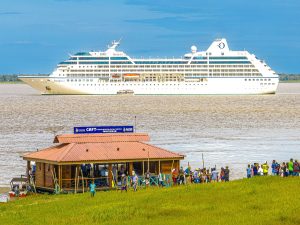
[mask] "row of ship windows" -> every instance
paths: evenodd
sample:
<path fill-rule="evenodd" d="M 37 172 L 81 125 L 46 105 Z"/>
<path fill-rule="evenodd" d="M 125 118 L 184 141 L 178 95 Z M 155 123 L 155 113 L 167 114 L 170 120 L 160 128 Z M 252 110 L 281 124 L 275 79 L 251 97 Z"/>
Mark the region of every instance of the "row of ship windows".
<path fill-rule="evenodd" d="M 70 66 L 67 68 L 139 68 L 137 69 L 144 68 L 208 68 L 206 67 L 213 68 L 223 68 L 225 67 L 232 68 L 230 67 L 235 68 L 237 67 L 244 68 L 254 67 L 254 65 L 250 64 L 246 65 L 240 64 L 242 65 L 169 65 L 171 66 L 163 65 L 126 65 L 128 66 L 123 65 L 119 65 L 113 66 L 115 65 L 107 66 Z"/>
<path fill-rule="evenodd" d="M 240 77 L 246 76 L 250 77 L 257 76 L 263 76 L 259 73 L 238 73 L 234 74 L 230 73 L 218 73 L 220 74 L 213 73 L 209 73 L 208 76 L 213 77 L 223 77 L 221 76 L 231 77 L 242 76 Z M 142 77 L 180 77 L 189 76 L 194 77 L 203 76 L 207 76 L 207 74 L 206 73 L 202 74 L 198 73 L 197 74 L 191 73 L 187 73 L 185 74 L 176 74 L 178 75 L 170 74 L 163 74 L 163 76 L 157 76 L 157 74 L 144 74 L 143 76 L 139 76 Z M 111 75 L 107 74 L 96 74 L 92 75 L 82 74 L 68 74 L 67 77 L 92 77 L 108 77 Z M 137 80 L 140 77 L 136 77 Z M 250 78 L 249 81 L 251 80 Z M 120 77 L 121 79 L 121 76 Z"/>
<path fill-rule="evenodd" d="M 186 70 L 178 69 L 167 69 L 169 70 L 164 69 L 160 70 L 153 69 L 139 70 L 119 69 L 115 69 L 107 70 L 109 69 L 101 70 L 95 69 L 97 70 L 84 70 L 86 71 L 78 70 L 69 70 L 68 72 L 107 72 L 111 71 L 112 72 L 164 72 L 169 71 L 180 72 L 199 71 L 208 72 L 206 71 L 213 72 L 260 72 L 256 69 L 208 69 L 210 70 L 204 69 L 184 69 Z"/>
<path fill-rule="evenodd" d="M 169 64 L 167 65 L 174 64 L 188 64 L 189 61 L 137 61 L 133 63 L 134 62 L 128 61 L 66 61 L 64 62 L 63 62 L 58 63 L 62 65 L 81 64 L 81 65 L 88 64 L 132 64 L 141 64 L 145 65 L 150 64 L 156 64 L 154 65 L 161 64 Z M 248 61 L 208 61 L 204 60 L 206 61 L 191 61 L 191 64 L 248 64 L 252 62 Z"/>
<path fill-rule="evenodd" d="M 256 78 L 258 79 L 245 79 L 245 81 L 271 81 L 271 78 L 263 78 L 265 79 L 261 78 Z"/>
<path fill-rule="evenodd" d="M 80 56 L 82 57 L 72 57 L 68 59 L 70 60 L 110 60 L 129 60 L 128 57 L 84 57 Z M 204 59 L 211 59 L 224 60 L 228 59 L 232 60 L 246 59 L 248 58 L 244 56 L 213 56 L 209 57 L 201 56 L 196 56 L 198 57 L 193 57 L 193 59 L 203 60 Z M 183 57 L 186 59 L 190 59 L 192 57 Z M 134 61 L 139 62 L 135 58 Z M 88 53 L 84 53 L 84 55 L 86 54 Z"/>
<path fill-rule="evenodd" d="M 95 80 L 91 79 L 77 79 L 79 80 L 75 79 L 74 80 L 72 79 L 67 79 L 67 82 L 92 82 Z M 271 79 L 269 78 L 263 78 L 265 79 L 259 78 L 261 79 L 245 79 L 245 81 L 271 81 Z M 144 79 L 146 80 L 144 81 L 154 81 L 156 80 L 155 77 L 149 77 Z M 177 81 L 176 79 L 169 77 L 170 78 L 165 78 L 166 81 Z M 202 78 L 201 78 L 200 81 L 207 80 Z"/>
<path fill-rule="evenodd" d="M 178 86 L 183 84 L 181 84 L 152 84 L 142 83 L 140 84 L 126 84 L 129 86 Z M 98 86 L 109 86 L 107 85 L 114 86 L 121 86 L 122 84 L 122 86 L 125 84 L 115 83 L 107 83 L 105 84 L 98 84 Z M 197 85 L 208 85 L 205 83 L 185 83 L 184 85 L 186 86 Z M 97 86 L 97 84 L 78 84 L 78 86 Z"/>
<path fill-rule="evenodd" d="M 275 85 L 275 83 L 260 83 L 260 85 Z"/>

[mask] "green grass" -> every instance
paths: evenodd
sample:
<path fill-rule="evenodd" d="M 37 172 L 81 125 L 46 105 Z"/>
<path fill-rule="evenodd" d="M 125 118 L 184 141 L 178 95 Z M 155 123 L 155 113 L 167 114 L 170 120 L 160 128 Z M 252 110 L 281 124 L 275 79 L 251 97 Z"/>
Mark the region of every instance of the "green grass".
<path fill-rule="evenodd" d="M 247 224 L 256 225 L 277 225 L 300 224 L 300 196 L 299 192 L 300 178 L 296 177 L 287 178 L 275 177 L 256 177 L 258 178 L 247 179 L 223 183 L 202 184 L 160 189 L 152 188 L 135 192 L 122 193 L 119 191 L 97 192 L 94 198 L 90 197 L 88 193 L 83 194 L 53 195 L 45 195 L 33 196 L 0 205 L 0 224 L 105 224 L 188 224 L 239 225 Z"/>

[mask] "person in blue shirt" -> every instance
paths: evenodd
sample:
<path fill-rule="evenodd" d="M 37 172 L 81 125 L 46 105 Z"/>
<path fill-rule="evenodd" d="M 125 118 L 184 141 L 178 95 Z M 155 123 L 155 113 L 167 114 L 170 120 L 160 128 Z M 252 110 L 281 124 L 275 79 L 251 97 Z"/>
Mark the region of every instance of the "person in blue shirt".
<path fill-rule="evenodd" d="M 91 184 L 90 182 L 90 189 L 91 197 L 94 197 L 96 190 L 96 186 L 94 182 L 94 179 Z"/>
<path fill-rule="evenodd" d="M 247 174 L 247 178 L 251 178 L 252 174 L 252 170 L 250 164 L 248 164 L 248 166 L 246 170 Z"/>
<path fill-rule="evenodd" d="M 276 176 L 277 174 L 278 176 L 278 171 L 279 173 L 278 168 L 278 164 L 274 159 L 271 166 L 272 170 L 272 175 Z"/>
<path fill-rule="evenodd" d="M 253 170 L 253 175 L 255 176 L 259 174 L 257 174 L 258 172 L 258 164 L 256 163 L 254 163 Z"/>

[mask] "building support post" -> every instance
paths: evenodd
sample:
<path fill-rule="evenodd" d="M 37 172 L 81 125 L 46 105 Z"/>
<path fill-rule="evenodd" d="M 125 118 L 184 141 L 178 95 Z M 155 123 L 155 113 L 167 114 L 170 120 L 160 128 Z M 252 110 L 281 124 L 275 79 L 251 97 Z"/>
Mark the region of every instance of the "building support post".
<path fill-rule="evenodd" d="M 62 167 L 60 164 L 58 167 L 58 179 L 57 177 L 58 181 L 58 183 L 61 190 L 62 188 L 62 179 L 61 181 L 62 176 L 61 178 L 62 172 Z"/>
<path fill-rule="evenodd" d="M 161 163 L 159 159 L 158 164 L 158 175 L 161 171 Z"/>
<path fill-rule="evenodd" d="M 133 162 L 129 162 L 129 176 L 130 176 L 134 175 L 132 174 L 133 168 Z"/>
<path fill-rule="evenodd" d="M 30 184 L 30 173 L 29 175 L 30 167 L 30 161 L 27 161 L 26 174 L 27 179 Z"/>
<path fill-rule="evenodd" d="M 143 172 L 143 177 L 145 173 L 144 162 L 143 160 L 142 165 L 143 163 L 142 168 L 142 172 L 143 170 L 142 174 Z"/>
<path fill-rule="evenodd" d="M 110 164 L 112 163 L 108 164 L 108 177 L 109 187 L 112 188 L 112 164 Z"/>

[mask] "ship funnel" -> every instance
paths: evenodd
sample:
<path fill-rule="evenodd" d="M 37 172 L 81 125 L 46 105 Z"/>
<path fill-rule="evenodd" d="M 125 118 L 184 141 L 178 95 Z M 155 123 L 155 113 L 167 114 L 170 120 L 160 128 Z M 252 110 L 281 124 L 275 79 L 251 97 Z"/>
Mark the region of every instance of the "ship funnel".
<path fill-rule="evenodd" d="M 216 39 L 210 46 L 207 50 L 207 52 L 212 52 L 210 53 L 216 54 L 221 52 L 225 52 L 229 51 L 229 48 L 227 42 L 225 38 L 221 38 L 223 39 Z"/>

